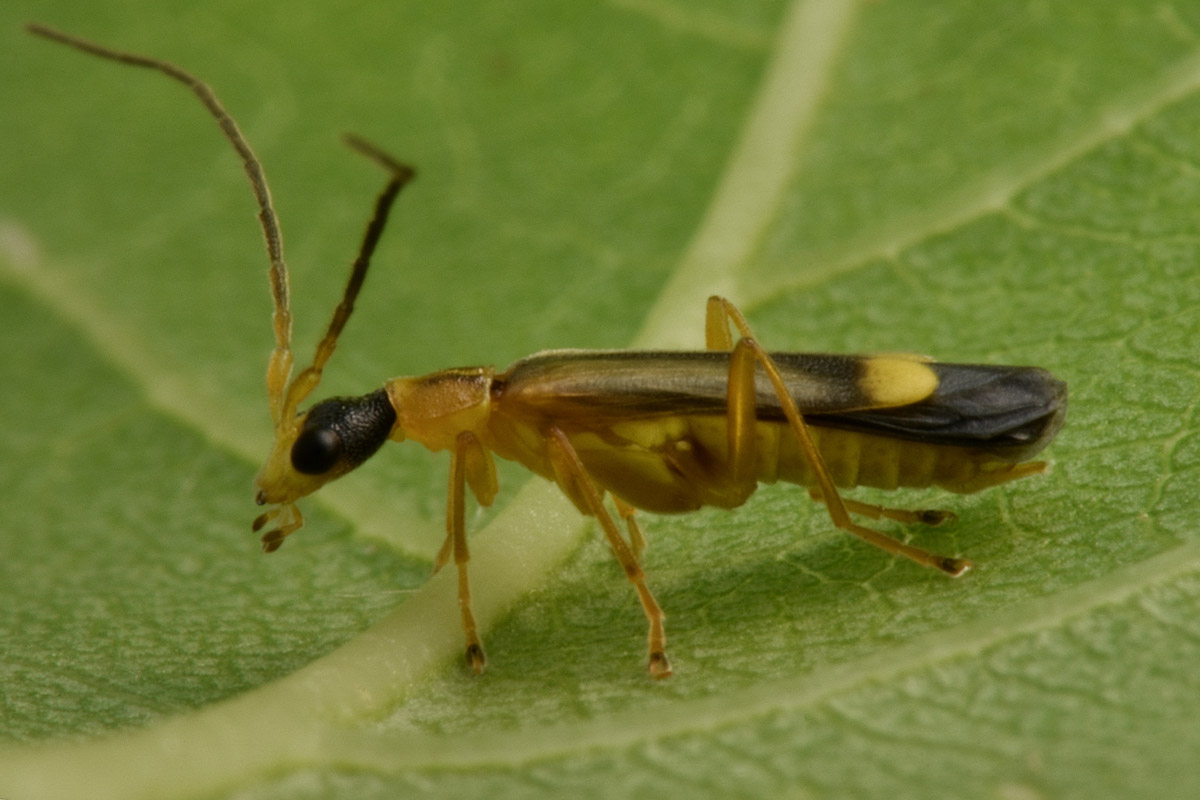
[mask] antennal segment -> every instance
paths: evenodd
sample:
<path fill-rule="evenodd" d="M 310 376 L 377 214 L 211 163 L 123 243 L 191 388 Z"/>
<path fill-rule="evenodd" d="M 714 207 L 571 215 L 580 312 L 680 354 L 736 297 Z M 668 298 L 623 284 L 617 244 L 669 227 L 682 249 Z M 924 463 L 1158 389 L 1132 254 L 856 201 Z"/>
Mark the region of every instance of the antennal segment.
<path fill-rule="evenodd" d="M 337 340 L 353 310 L 355 301 L 364 281 L 374 251 L 382 234 L 393 203 L 400 190 L 415 176 L 414 168 L 398 161 L 376 146 L 357 135 L 345 133 L 342 139 L 348 146 L 379 164 L 391 173 L 391 178 L 376 199 L 374 212 L 368 224 L 357 256 L 354 262 L 341 300 L 335 310 L 327 330 L 317 347 L 312 364 L 297 375 L 288 388 L 283 406 L 283 421 L 294 417 L 301 402 L 319 383 L 323 368 L 334 351 Z"/>
<path fill-rule="evenodd" d="M 282 415 L 284 393 L 292 367 L 291 341 L 292 319 L 290 309 L 288 270 L 284 259 L 281 230 L 261 163 L 233 119 L 207 84 L 170 62 L 114 49 L 76 37 L 38 23 L 27 23 L 24 28 L 30 33 L 98 57 L 159 72 L 189 87 L 217 122 L 223 134 L 240 157 L 259 207 L 259 218 L 270 262 L 269 280 L 274 307 L 273 322 L 276 345 L 269 362 L 267 380 L 270 406 L 274 423 L 278 427 L 287 416 Z"/>

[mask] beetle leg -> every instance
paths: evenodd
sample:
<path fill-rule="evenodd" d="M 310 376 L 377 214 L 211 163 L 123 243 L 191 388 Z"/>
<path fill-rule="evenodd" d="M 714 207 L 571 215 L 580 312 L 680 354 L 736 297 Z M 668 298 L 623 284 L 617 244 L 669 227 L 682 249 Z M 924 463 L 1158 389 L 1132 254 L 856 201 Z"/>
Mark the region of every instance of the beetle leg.
<path fill-rule="evenodd" d="M 959 576 L 973 565 L 968 559 L 941 556 L 903 543 L 874 530 L 854 523 L 846 503 L 839 493 L 802 416 L 770 354 L 757 342 L 744 316 L 730 301 L 717 295 L 708 299 L 706 322 L 706 339 L 710 349 L 725 349 L 724 345 L 731 342 L 730 322 L 742 337 L 732 347 L 730 382 L 734 381 L 733 368 L 738 362 L 739 351 L 750 351 L 770 382 L 803 454 L 812 468 L 817 484 L 809 490 L 823 500 L 834 524 L 838 527 L 891 554 L 903 556 L 921 565 L 936 569 L 952 576 Z"/>
<path fill-rule="evenodd" d="M 842 498 L 842 502 L 850 513 L 858 514 L 875 519 L 885 518 L 908 524 L 918 523 L 932 526 L 936 526 L 948 521 L 953 521 L 957 518 L 953 512 L 935 509 L 920 509 L 908 510 L 869 504 L 846 498 Z M 809 492 L 813 499 L 819 502 L 824 502 L 820 491 L 814 488 L 809 488 Z"/>
<path fill-rule="evenodd" d="M 458 434 L 451 456 L 450 480 L 447 507 L 447 539 L 435 562 L 435 571 L 447 562 L 448 550 L 452 550 L 454 561 L 458 571 L 458 599 L 463 630 L 466 638 L 466 660 L 476 674 L 482 674 L 486 664 L 486 655 L 476 629 L 476 623 L 471 608 L 471 597 L 468 574 L 469 554 L 465 531 L 465 502 L 466 462 L 470 452 L 481 446 L 475 436 L 469 430 Z"/>
<path fill-rule="evenodd" d="M 729 326 L 730 320 L 737 324 L 739 319 L 745 324 L 744 318 L 736 307 L 724 297 L 713 295 L 708 298 L 706 309 L 706 350 L 731 351 L 734 343 Z"/>
<path fill-rule="evenodd" d="M 432 574 L 436 575 L 449 561 L 453 551 L 453 545 L 454 539 L 452 527 L 447 524 L 447 534 L 435 558 Z"/>
<path fill-rule="evenodd" d="M 278 519 L 279 523 L 277 527 L 270 530 L 261 537 L 263 551 L 267 554 L 278 549 L 286 537 L 303 526 L 303 517 L 298 507 L 293 503 L 286 503 L 264 513 L 255 519 L 252 525 L 252 529 L 255 533 L 260 530 L 269 522 Z"/>
<path fill-rule="evenodd" d="M 484 448 L 477 438 L 472 435 L 456 449 L 464 480 L 481 506 L 491 506 L 498 490 L 497 477 L 494 461 L 489 451 Z M 455 536 L 453 526 L 448 525 L 446 537 L 435 559 L 433 575 L 448 563 L 454 550 Z"/>
<path fill-rule="evenodd" d="M 727 385 L 727 428 L 728 432 L 727 479 L 731 489 L 739 495 L 742 502 L 757 489 L 756 460 L 757 440 L 756 433 L 757 407 L 755 379 L 756 352 L 746 343 L 751 341 L 743 337 L 732 348 Z"/>
<path fill-rule="evenodd" d="M 626 522 L 629 534 L 630 544 L 634 558 L 640 562 L 647 545 L 647 540 L 636 518 L 637 509 L 613 495 L 613 499 L 619 516 Z"/>
<path fill-rule="evenodd" d="M 757 458 L 756 417 L 755 352 L 733 341 L 728 321 L 745 323 L 740 313 L 729 301 L 719 296 L 712 296 L 708 299 L 706 311 L 706 349 L 713 351 L 731 351 L 727 388 L 726 420 L 728 435 L 724 497 L 723 507 L 735 507 L 742 504 L 757 488 L 756 462 Z"/>
<path fill-rule="evenodd" d="M 557 481 L 564 492 L 577 506 L 598 520 L 613 552 L 637 592 L 649 624 L 648 639 L 648 670 L 653 678 L 668 678 L 672 673 L 665 651 L 664 613 L 645 583 L 645 574 L 636 556 L 624 539 L 612 517 L 604 506 L 602 495 L 588 474 L 578 454 L 563 431 L 552 427 L 547 434 L 548 453 Z"/>

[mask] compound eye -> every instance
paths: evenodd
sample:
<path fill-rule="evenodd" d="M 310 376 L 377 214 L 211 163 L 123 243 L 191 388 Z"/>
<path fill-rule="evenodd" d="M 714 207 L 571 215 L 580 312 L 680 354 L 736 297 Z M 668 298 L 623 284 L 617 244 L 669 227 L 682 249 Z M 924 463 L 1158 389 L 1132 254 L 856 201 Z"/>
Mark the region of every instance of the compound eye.
<path fill-rule="evenodd" d="M 338 462 L 342 452 L 342 442 L 340 436 L 331 428 L 310 428 L 302 431 L 297 438 L 291 451 L 291 461 L 294 468 L 301 473 L 311 475 L 318 475 L 326 473 Z"/>

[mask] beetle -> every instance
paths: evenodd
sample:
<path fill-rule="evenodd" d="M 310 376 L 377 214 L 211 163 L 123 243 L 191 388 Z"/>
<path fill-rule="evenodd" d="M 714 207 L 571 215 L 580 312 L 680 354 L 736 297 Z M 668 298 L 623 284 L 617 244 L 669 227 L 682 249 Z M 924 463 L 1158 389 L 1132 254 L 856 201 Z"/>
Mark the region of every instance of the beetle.
<path fill-rule="evenodd" d="M 661 513 L 687 512 L 706 506 L 737 508 L 763 483 L 784 481 L 804 486 L 826 507 L 834 525 L 886 551 L 953 577 L 973 566 L 966 558 L 937 555 L 856 523 L 851 515 L 933 526 L 954 518 L 949 510 L 902 510 L 842 498 L 839 488 L 866 486 L 888 489 L 934 486 L 956 492 L 974 492 L 1045 471 L 1045 462 L 1030 460 L 1054 438 L 1065 420 L 1067 385 L 1038 367 L 939 363 L 915 354 L 845 355 L 770 352 L 760 345 L 742 312 L 728 299 L 714 295 L 707 301 L 704 351 L 553 350 L 536 353 L 501 370 L 486 366 L 451 368 L 422 376 L 396 378 L 360 397 L 334 397 L 300 409 L 317 385 L 354 306 L 393 203 L 416 172 L 371 143 L 349 134 L 345 143 L 386 170 L 390 177 L 380 193 L 340 302 L 310 364 L 293 376 L 289 281 L 278 220 L 260 163 L 234 121 L 205 83 L 169 62 L 109 48 L 33 23 L 29 32 L 100 57 L 157 71 L 188 86 L 211 113 L 243 163 L 256 199 L 268 254 L 275 346 L 268 363 L 267 384 L 275 443 L 255 479 L 255 501 L 269 508 L 252 522 L 268 553 L 304 524 L 297 501 L 364 464 L 386 441 L 413 441 L 451 455 L 445 540 L 434 560 L 435 571 L 455 562 L 467 662 L 476 673 L 484 672 L 486 658 L 471 609 L 465 512 L 467 489 L 481 506 L 491 505 L 498 491 L 494 457 L 512 460 L 556 484 L 584 515 L 594 517 L 637 594 L 648 622 L 648 671 L 656 679 L 671 675 L 661 608 L 648 587 L 640 561 L 647 541 L 635 514 L 638 509 Z"/>

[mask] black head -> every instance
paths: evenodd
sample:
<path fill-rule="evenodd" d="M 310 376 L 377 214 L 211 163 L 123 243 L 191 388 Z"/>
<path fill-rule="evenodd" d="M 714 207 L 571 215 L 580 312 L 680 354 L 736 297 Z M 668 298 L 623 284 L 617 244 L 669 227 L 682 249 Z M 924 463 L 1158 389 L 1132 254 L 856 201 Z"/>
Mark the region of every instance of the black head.
<path fill-rule="evenodd" d="M 397 418 L 386 391 L 381 389 L 373 393 L 358 398 L 331 398 L 314 405 L 307 413 L 290 452 L 291 465 L 297 472 L 307 475 L 335 477 L 354 469 L 377 451 L 387 439 Z"/>

